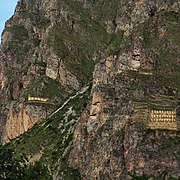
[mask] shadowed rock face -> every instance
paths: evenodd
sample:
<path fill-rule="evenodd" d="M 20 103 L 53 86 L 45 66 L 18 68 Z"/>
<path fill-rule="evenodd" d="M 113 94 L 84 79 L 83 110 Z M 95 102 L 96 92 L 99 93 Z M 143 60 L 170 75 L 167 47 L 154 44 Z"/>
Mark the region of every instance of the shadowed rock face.
<path fill-rule="evenodd" d="M 11 110 L 8 115 L 6 124 L 5 129 L 3 133 L 2 140 L 3 144 L 10 142 L 10 140 L 14 139 L 20 135 L 24 133 L 29 129 L 33 127 L 34 125 L 35 124 L 42 119 L 46 118 L 47 114 L 46 108 L 42 106 L 27 105 L 21 104 L 17 107 L 18 109 L 14 108 L 16 107 L 11 108 Z"/>
<path fill-rule="evenodd" d="M 180 161 L 179 152 L 179 118 L 180 114 L 179 99 L 180 86 L 179 81 L 179 35 L 179 2 L 170 0 L 165 1 L 161 0 L 152 1 L 144 0 L 111 1 L 101 0 L 94 1 L 88 0 L 66 0 L 62 1 L 52 0 L 31 1 L 23 0 L 18 2 L 14 16 L 6 22 L 6 26 L 2 36 L 2 44 L 0 48 L 0 92 L 2 96 L 0 100 L 0 136 L 3 144 L 10 142 L 7 147 L 14 150 L 13 160 L 9 164 L 23 169 L 18 178 L 31 175 L 40 168 L 40 176 L 46 179 L 78 179 L 80 174 L 83 179 L 127 179 L 140 178 L 169 179 L 174 178 L 178 179 L 180 170 L 179 165 Z M 154 111 L 176 111 L 175 131 L 168 130 L 167 126 L 163 128 L 148 126 L 148 113 Z M 85 87 L 92 83 L 91 89 L 79 94 Z M 8 171 L 3 173 L 0 169 L 0 177 L 9 177 Z M 25 158 L 25 167 L 20 167 L 15 162 L 23 163 Z M 28 96 L 37 100 L 29 103 Z M 32 167 L 26 166 L 31 160 L 33 163 Z M 10 141 L 18 136 L 20 140 L 14 141 Z M 40 102 L 37 98 L 48 101 Z M 6 160 L 1 164 L 7 165 Z M 1 151 L 6 152 L 6 147 Z M 40 124 L 33 128 L 34 124 Z M 15 173 L 15 178 L 19 175 Z"/>
<path fill-rule="evenodd" d="M 83 114 L 80 121 L 75 128 L 73 142 L 73 148 L 69 159 L 70 165 L 79 169 L 84 179 L 91 179 L 95 178 L 100 179 L 131 179 L 134 177 L 153 177 L 160 178 L 162 176 L 178 178 L 180 174 L 178 165 L 179 159 L 178 151 L 179 145 L 176 144 L 179 140 L 179 130 L 176 128 L 179 121 L 179 115 L 175 120 L 173 127 L 169 127 L 166 121 L 167 125 L 160 128 L 160 126 L 148 126 L 148 114 L 151 110 L 164 111 L 179 109 L 177 97 L 179 96 L 179 87 L 170 84 L 173 80 L 163 82 L 159 82 L 168 77 L 162 72 L 166 69 L 158 65 L 163 61 L 172 61 L 175 66 L 179 66 L 174 59 L 176 55 L 171 54 L 170 59 L 164 58 L 162 61 L 159 53 L 166 50 L 164 45 L 169 41 L 177 48 L 179 44 L 174 42 L 170 37 L 174 36 L 170 29 L 178 30 L 176 24 L 174 27 L 166 22 L 166 32 L 162 38 L 159 28 L 165 28 L 164 24 L 172 12 L 167 13 L 159 12 L 156 16 L 158 19 L 158 24 L 154 19 L 150 17 L 139 27 L 133 29 L 133 35 L 131 36 L 131 45 L 124 42 L 124 46 L 115 57 L 109 56 L 102 61 L 96 64 L 93 77 L 93 84 L 91 92 L 91 100 L 87 109 Z M 177 14 L 174 14 L 174 22 L 178 22 Z M 170 71 L 175 68 L 170 65 L 169 69 Z M 174 147 L 170 142 L 177 142 Z M 155 30 L 157 28 L 157 34 L 152 35 Z M 176 131 L 168 131 L 174 127 Z M 157 130 L 148 130 L 149 127 Z M 168 153 L 169 150 L 174 153 Z"/>

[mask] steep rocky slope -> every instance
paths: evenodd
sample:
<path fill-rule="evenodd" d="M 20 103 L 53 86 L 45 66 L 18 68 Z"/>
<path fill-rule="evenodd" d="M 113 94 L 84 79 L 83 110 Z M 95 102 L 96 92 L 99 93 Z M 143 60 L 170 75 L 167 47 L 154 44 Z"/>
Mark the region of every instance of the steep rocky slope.
<path fill-rule="evenodd" d="M 161 175 L 169 179 L 174 177 L 179 178 L 179 132 L 168 130 L 148 130 L 148 116 L 144 115 L 145 111 L 153 110 L 167 110 L 176 108 L 177 114 L 179 111 L 179 82 L 175 80 L 179 78 L 179 66 L 177 53 L 179 50 L 179 43 L 176 36 L 179 26 L 178 21 L 179 15 L 174 12 L 161 11 L 155 17 L 151 17 L 138 27 L 134 29 L 134 33 L 131 37 L 130 45 L 126 41 L 122 44 L 122 49 L 117 56 L 109 56 L 104 60 L 98 63 L 95 68 L 91 93 L 91 100 L 81 119 L 77 124 L 74 134 L 73 142 L 74 146 L 70 158 L 70 164 L 74 167 L 79 167 L 83 176 L 86 178 L 118 179 L 119 178 L 127 179 L 135 175 L 140 176 L 146 175 L 150 177 L 162 178 Z M 161 127 L 161 129 L 167 129 L 171 126 L 169 123 L 169 127 Z"/>
<path fill-rule="evenodd" d="M 70 0 L 59 1 L 53 0 L 49 1 L 45 0 L 37 1 L 22 0 L 18 2 L 14 16 L 6 23 L 6 27 L 2 35 L 2 44 L 0 50 L 0 79 L 1 91 L 0 128 L 1 142 L 6 145 L 2 146 L 0 152 L 1 162 L 0 175 L 2 179 L 122 179 L 178 179 L 180 170 L 179 165 L 180 161 L 179 152 L 180 147 L 179 120 L 180 113 L 179 100 L 180 82 L 179 39 L 178 35 L 179 27 L 179 1 L 148 1 L 144 0 L 114 1 L 100 0 L 96 1 Z"/>

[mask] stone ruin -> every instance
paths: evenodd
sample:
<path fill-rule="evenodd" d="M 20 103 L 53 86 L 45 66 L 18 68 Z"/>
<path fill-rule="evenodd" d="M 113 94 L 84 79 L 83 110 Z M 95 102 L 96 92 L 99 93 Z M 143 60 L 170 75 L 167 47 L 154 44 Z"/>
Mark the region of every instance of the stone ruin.
<path fill-rule="evenodd" d="M 180 128 L 180 123 L 179 118 L 178 118 L 176 109 L 165 108 L 159 109 L 152 109 L 150 106 L 149 108 L 147 103 L 142 103 L 142 102 L 140 103 L 135 103 L 134 111 L 131 117 L 130 118 L 132 121 L 139 122 L 143 123 L 147 128 L 154 129 L 160 129 L 175 130 L 179 130 Z"/>
<path fill-rule="evenodd" d="M 177 118 L 176 114 L 176 110 L 150 110 L 149 113 L 148 117 L 148 121 L 147 126 L 151 129 L 165 129 L 174 130 L 178 130 Z"/>
<path fill-rule="evenodd" d="M 29 95 L 28 96 L 28 101 L 35 101 L 44 102 L 48 102 L 49 99 L 47 98 L 37 97 L 33 97 Z"/>

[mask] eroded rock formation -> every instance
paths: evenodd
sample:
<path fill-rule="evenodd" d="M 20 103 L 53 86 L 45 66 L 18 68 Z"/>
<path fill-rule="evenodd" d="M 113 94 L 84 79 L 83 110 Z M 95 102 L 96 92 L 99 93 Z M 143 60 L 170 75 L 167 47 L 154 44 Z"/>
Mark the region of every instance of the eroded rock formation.
<path fill-rule="evenodd" d="M 20 0 L 17 5 L 14 16 L 7 21 L 2 36 L 2 44 L 0 48 L 0 92 L 2 96 L 0 100 L 0 135 L 3 144 L 10 141 L 7 147 L 3 146 L 0 154 L 4 167 L 8 164 L 14 168 L 15 178 L 27 177 L 27 179 L 37 171 L 35 179 L 41 176 L 46 179 L 81 179 L 129 179 L 138 178 L 165 179 L 180 178 L 179 165 L 180 161 L 179 152 L 179 120 L 180 114 L 179 97 L 180 93 L 179 74 L 179 25 L 179 1 L 163 0 L 152 1 L 144 0 L 113 1 L 67 0 L 62 1 L 52 0 L 44 0 L 36 1 Z M 150 123 L 150 114 L 155 111 L 162 112 L 175 112 L 175 118 L 166 117 L 164 123 L 168 118 L 173 119 L 172 128 L 162 124 Z M 9 149 L 14 151 L 12 157 L 4 160 L 3 152 L 9 154 Z M 11 172 L 0 171 L 0 178 L 12 176 Z M 11 143 L 13 138 L 23 135 L 17 139 Z M 26 159 L 25 166 L 17 166 L 23 164 Z M 35 124 L 39 124 L 29 131 Z M 27 131 L 26 136 L 21 134 Z M 154 118 L 159 122 L 160 118 Z M 32 98 L 28 100 L 28 96 Z"/>
<path fill-rule="evenodd" d="M 10 110 L 8 114 L 6 124 L 5 129 L 2 136 L 2 140 L 3 144 L 10 142 L 10 140 L 14 139 L 20 135 L 24 133 L 31 128 L 38 122 L 43 119 L 47 117 L 47 111 L 44 106 L 44 108 L 37 106 L 21 104 L 17 106 L 12 104 L 12 107 L 10 107 Z"/>

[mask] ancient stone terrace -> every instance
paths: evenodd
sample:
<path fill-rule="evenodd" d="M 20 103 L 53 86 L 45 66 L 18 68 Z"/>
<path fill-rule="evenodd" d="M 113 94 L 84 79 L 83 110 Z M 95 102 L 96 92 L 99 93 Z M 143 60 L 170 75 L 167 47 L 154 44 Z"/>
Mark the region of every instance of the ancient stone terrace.
<path fill-rule="evenodd" d="M 149 112 L 148 123 L 149 124 L 147 124 L 149 128 L 154 129 L 163 129 L 176 130 L 178 129 L 176 113 L 176 110 L 150 110 Z"/>
<path fill-rule="evenodd" d="M 33 101 L 44 102 L 48 102 L 50 100 L 47 98 L 37 97 L 33 97 L 29 95 L 28 96 L 28 101 Z"/>
<path fill-rule="evenodd" d="M 127 69 L 127 70 L 136 72 L 141 75 L 146 75 L 149 76 L 154 74 L 151 72 L 140 70 L 139 70 L 135 68 L 131 68 Z"/>
<path fill-rule="evenodd" d="M 160 129 L 175 130 L 179 130 L 180 128 L 180 121 L 178 115 L 177 117 L 176 107 L 173 100 L 169 101 L 167 97 L 166 96 L 166 101 L 161 98 L 162 99 L 152 99 L 147 102 L 135 102 L 134 105 L 134 111 L 131 117 L 130 118 L 132 121 L 139 122 L 143 123 L 147 128 L 154 129 Z"/>

